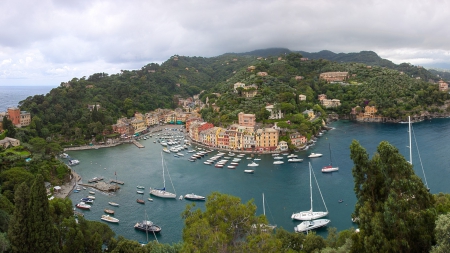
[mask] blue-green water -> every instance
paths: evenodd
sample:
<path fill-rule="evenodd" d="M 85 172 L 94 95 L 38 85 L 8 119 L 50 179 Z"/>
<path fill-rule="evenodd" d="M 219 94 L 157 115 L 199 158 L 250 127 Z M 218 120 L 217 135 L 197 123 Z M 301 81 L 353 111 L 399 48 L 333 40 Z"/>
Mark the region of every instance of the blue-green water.
<path fill-rule="evenodd" d="M 398 148 L 402 154 L 409 156 L 407 124 L 385 124 L 339 121 L 331 124 L 335 129 L 326 132 L 309 150 L 298 152 L 299 157 L 305 160 L 301 163 L 289 164 L 285 156 L 283 165 L 273 165 L 272 155 L 262 155 L 254 175 L 242 173 L 249 160 L 243 159 L 236 169 L 219 169 L 212 166 L 203 164 L 204 158 L 196 162 L 187 161 L 189 154 L 182 158 L 176 158 L 171 154 L 163 153 L 177 196 L 192 193 L 206 196 L 215 191 L 238 196 L 244 202 L 253 199 L 258 208 L 257 215 L 262 214 L 262 192 L 266 196 L 266 214 L 269 221 L 290 231 L 300 222 L 291 220 L 291 213 L 310 209 L 308 162 L 311 162 L 329 212 L 330 225 L 340 230 L 354 226 L 350 217 L 356 200 L 353 190 L 353 180 L 351 172 L 353 164 L 349 157 L 349 147 L 353 139 L 358 140 L 367 150 L 369 154 L 373 155 L 380 141 L 386 140 Z M 140 141 L 146 148 L 140 149 L 133 145 L 122 145 L 114 148 L 68 152 L 70 156 L 82 162 L 72 168 L 83 177 L 83 183 L 92 177 L 103 176 L 107 179 L 114 179 L 117 173 L 117 179 L 126 182 L 115 195 L 108 195 L 97 192 L 95 202 L 90 211 L 83 211 L 87 219 L 100 221 L 104 208 L 114 209 L 116 218 L 120 220 L 120 224 L 110 224 L 111 228 L 118 234 L 130 239 L 146 241 L 146 233 L 135 231 L 133 227 L 136 222 L 143 220 L 146 212 L 149 219 L 162 227 L 162 233 L 156 237 L 160 242 L 169 243 L 181 241 L 183 225 L 181 214 L 187 204 L 192 202 L 186 200 L 160 199 L 153 197 L 153 202 L 147 202 L 149 187 L 162 187 L 161 145 L 153 142 L 154 138 Z M 446 179 L 450 174 L 450 165 L 447 148 L 450 138 L 450 119 L 437 119 L 430 121 L 412 124 L 428 183 L 432 193 L 450 192 L 450 187 Z M 322 167 L 329 164 L 329 145 L 331 145 L 333 164 L 339 166 L 339 171 L 327 174 L 320 173 Z M 420 177 L 424 178 L 415 144 L 413 144 L 413 162 L 416 172 Z M 319 211 L 324 209 L 318 190 L 313 186 L 314 209 Z M 79 193 L 73 193 L 70 197 L 75 205 L 81 197 L 88 195 L 87 190 Z M 146 187 L 144 196 L 136 193 L 136 185 L 142 185 Z M 173 193 L 169 177 L 166 173 L 166 188 Z M 324 154 L 319 158 L 306 158 L 312 152 Z M 145 205 L 137 204 L 135 199 L 143 197 L 146 201 Z M 119 203 L 120 207 L 108 206 L 108 200 Z M 204 209 L 204 202 L 196 202 L 197 207 Z M 317 231 L 326 237 L 326 229 L 322 229 Z M 338 203 L 338 199 L 343 199 L 344 203 Z M 151 234 L 148 239 L 155 240 Z"/>

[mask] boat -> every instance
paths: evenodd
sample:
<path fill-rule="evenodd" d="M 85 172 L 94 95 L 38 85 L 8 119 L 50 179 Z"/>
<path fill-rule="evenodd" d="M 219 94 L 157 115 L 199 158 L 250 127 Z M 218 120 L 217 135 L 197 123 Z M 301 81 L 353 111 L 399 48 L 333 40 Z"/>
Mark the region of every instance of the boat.
<path fill-rule="evenodd" d="M 254 172 L 254 170 L 244 170 L 244 173 L 253 174 Z"/>
<path fill-rule="evenodd" d="M 78 161 L 80 160 L 72 159 L 68 161 L 68 165 L 72 166 L 77 165 L 81 162 Z"/>
<path fill-rule="evenodd" d="M 120 220 L 116 218 L 109 215 L 102 215 L 101 217 L 101 221 L 102 220 L 113 223 L 118 223 L 119 221 Z"/>
<path fill-rule="evenodd" d="M 137 190 L 137 193 L 140 194 L 144 194 L 144 191 Z"/>
<path fill-rule="evenodd" d="M 77 205 L 76 203 L 76 207 L 80 209 L 84 209 L 87 210 L 91 208 L 91 205 L 89 205 L 84 202 L 79 202 Z"/>
<path fill-rule="evenodd" d="M 179 198 L 179 200 L 182 200 L 183 199 L 183 195 L 180 195 Z"/>
<path fill-rule="evenodd" d="M 294 228 L 295 232 L 299 233 L 302 232 L 307 232 L 311 230 L 326 226 L 327 225 L 331 222 L 330 221 L 329 219 L 318 219 L 316 220 L 312 220 L 304 221 L 298 225 Z"/>
<path fill-rule="evenodd" d="M 211 163 L 213 162 L 205 161 L 204 164 L 209 165 L 213 164 Z"/>
<path fill-rule="evenodd" d="M 140 230 L 146 232 L 158 233 L 161 231 L 161 227 L 156 225 L 152 222 L 148 220 L 145 220 L 141 223 L 139 222 L 134 225 L 134 228 L 138 230 Z"/>
<path fill-rule="evenodd" d="M 323 155 L 319 153 L 312 153 L 307 157 L 311 158 L 315 158 L 320 157 Z"/>
<path fill-rule="evenodd" d="M 147 200 L 152 202 L 154 200 L 151 198 L 147 198 L 149 199 Z"/>
<path fill-rule="evenodd" d="M 113 214 L 116 212 L 114 210 L 108 209 L 104 209 L 104 212 L 109 214 Z"/>
<path fill-rule="evenodd" d="M 175 199 L 176 198 L 176 194 L 169 192 L 166 191 L 165 182 L 165 166 L 164 159 L 162 153 L 161 154 L 162 160 L 163 178 L 163 188 L 159 189 L 155 188 L 155 189 L 150 188 L 150 195 L 151 195 L 162 198 L 171 198 Z M 170 178 L 170 174 L 169 177 L 170 181 L 171 180 Z"/>
<path fill-rule="evenodd" d="M 87 198 L 94 200 L 96 198 L 93 196 L 87 196 Z"/>
<path fill-rule="evenodd" d="M 137 199 L 137 203 L 144 204 L 145 204 L 145 201 L 142 199 Z"/>
<path fill-rule="evenodd" d="M 260 226 L 262 230 L 262 231 L 267 232 L 268 232 L 276 228 L 277 226 L 278 225 L 264 224 L 260 224 Z M 262 194 L 263 202 L 263 215 L 266 216 L 265 211 L 265 202 L 264 193 Z"/>
<path fill-rule="evenodd" d="M 294 154 L 290 154 L 286 157 L 289 158 L 296 158 L 299 156 Z"/>
<path fill-rule="evenodd" d="M 138 185 L 137 188 L 140 189 L 145 189 L 145 187 L 140 185 Z"/>
<path fill-rule="evenodd" d="M 89 191 L 89 194 L 95 195 L 95 192 L 93 191 Z"/>
<path fill-rule="evenodd" d="M 94 203 L 94 200 L 92 199 L 87 198 L 83 198 L 79 201 L 87 203 Z"/>
<path fill-rule="evenodd" d="M 292 159 L 288 159 L 288 162 L 294 163 L 297 162 L 302 162 L 303 160 L 304 159 L 296 158 L 290 158 Z"/>
<path fill-rule="evenodd" d="M 108 202 L 109 205 L 114 206 L 119 206 L 119 204 L 114 202 Z"/>
<path fill-rule="evenodd" d="M 260 158 L 256 158 L 252 160 L 256 161 L 260 161 L 262 159 Z"/>
<path fill-rule="evenodd" d="M 193 162 L 197 161 L 195 160 L 197 159 L 191 159 L 193 158 L 189 159 L 188 160 L 188 161 Z"/>
<path fill-rule="evenodd" d="M 340 169 L 337 167 L 333 167 L 332 163 L 331 148 L 330 144 L 329 143 L 330 157 L 330 165 L 326 166 L 325 165 L 322 169 L 322 172 L 325 173 L 330 172 L 337 171 Z"/>
<path fill-rule="evenodd" d="M 235 162 L 231 162 L 230 165 L 235 166 L 239 165 L 239 163 Z"/>
<path fill-rule="evenodd" d="M 278 160 L 280 160 L 284 158 L 281 156 L 276 156 L 272 158 Z"/>
<path fill-rule="evenodd" d="M 318 219 L 328 215 L 328 211 L 319 186 L 313 170 L 312 169 L 311 163 L 309 163 L 310 179 L 310 196 L 311 208 L 310 210 L 292 214 L 291 218 L 295 220 L 302 220 L 302 221 Z M 312 187 L 312 176 L 313 174 L 318 189 L 324 205 L 326 210 L 327 211 L 323 211 L 315 212 L 313 210 L 313 206 Z"/>
<path fill-rule="evenodd" d="M 222 163 L 218 163 L 214 165 L 216 166 L 214 167 L 219 168 L 223 168 L 224 165 Z"/>
<path fill-rule="evenodd" d="M 252 163 L 251 163 L 246 166 L 253 167 L 259 166 L 260 165 L 255 162 L 253 160 Z"/>
<path fill-rule="evenodd" d="M 75 193 L 77 193 L 81 190 L 76 189 L 72 191 Z"/>
<path fill-rule="evenodd" d="M 412 137 L 413 129 L 411 123 L 410 116 L 408 116 L 408 127 L 409 145 L 409 154 L 410 158 L 408 162 L 412 165 L 413 165 L 412 160 Z M 428 186 L 428 185 L 425 173 L 422 162 L 417 144 L 417 141 L 414 133 L 414 137 L 418 154 L 421 167 L 423 174 L 424 179 L 423 177 L 424 182 L 423 182 L 428 191 L 430 191 L 430 189 Z"/>
<path fill-rule="evenodd" d="M 229 169 L 234 169 L 237 167 L 234 165 L 230 165 L 226 167 Z"/>
<path fill-rule="evenodd" d="M 69 158 L 69 155 L 67 153 L 63 153 L 59 156 L 64 159 Z"/>
<path fill-rule="evenodd" d="M 203 196 L 197 195 L 193 193 L 189 194 L 187 194 L 183 197 L 186 199 L 191 200 L 203 200 L 207 199 Z"/>
<path fill-rule="evenodd" d="M 275 165 L 279 165 L 285 163 L 282 161 L 274 161 L 273 164 Z"/>

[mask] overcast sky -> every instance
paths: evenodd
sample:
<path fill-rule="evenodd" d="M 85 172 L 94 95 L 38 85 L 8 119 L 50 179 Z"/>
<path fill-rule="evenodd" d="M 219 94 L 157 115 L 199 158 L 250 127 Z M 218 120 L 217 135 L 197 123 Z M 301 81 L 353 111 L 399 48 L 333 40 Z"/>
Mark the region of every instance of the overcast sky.
<path fill-rule="evenodd" d="M 450 1 L 383 0 L 379 1 L 359 0 L 229 0 L 225 1 L 205 0 L 111 0 L 107 1 L 95 0 L 1 0 L 0 5 L 0 86 L 11 85 L 44 85 L 57 86 L 62 82 L 100 72 L 114 74 L 124 70 L 138 69 L 151 62 L 164 63 L 171 55 L 199 56 L 210 57 L 229 52 L 243 52 L 272 47 L 282 47 L 310 52 L 317 52 L 325 49 L 338 53 L 358 52 L 364 50 L 370 50 L 395 63 L 409 62 L 415 65 L 430 66 L 450 66 L 450 19 L 448 13 Z"/>

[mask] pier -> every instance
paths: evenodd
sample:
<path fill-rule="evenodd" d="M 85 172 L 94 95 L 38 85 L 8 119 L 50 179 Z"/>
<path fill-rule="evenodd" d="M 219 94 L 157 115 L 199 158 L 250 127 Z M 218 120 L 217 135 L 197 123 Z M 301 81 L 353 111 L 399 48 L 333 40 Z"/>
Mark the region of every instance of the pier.
<path fill-rule="evenodd" d="M 101 177 L 95 177 L 93 178 L 89 180 L 88 179 L 88 183 L 96 183 L 103 180 L 105 178 Z"/>
<path fill-rule="evenodd" d="M 132 140 L 133 145 L 134 144 L 139 148 L 144 148 L 144 146 L 140 143 L 135 140 Z"/>
<path fill-rule="evenodd" d="M 114 183 L 122 185 L 124 185 L 124 182 L 123 181 L 115 180 L 110 180 L 109 182 L 110 184 Z"/>

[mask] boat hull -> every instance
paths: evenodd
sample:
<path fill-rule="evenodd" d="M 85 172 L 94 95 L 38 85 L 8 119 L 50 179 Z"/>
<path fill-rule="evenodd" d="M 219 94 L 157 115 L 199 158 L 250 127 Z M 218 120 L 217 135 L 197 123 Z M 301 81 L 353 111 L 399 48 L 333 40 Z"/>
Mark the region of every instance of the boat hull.
<path fill-rule="evenodd" d="M 301 212 L 292 214 L 291 218 L 294 220 L 298 220 L 307 221 L 321 218 L 328 215 L 328 212 L 313 212 L 307 211 L 305 212 Z"/>
<path fill-rule="evenodd" d="M 153 189 L 151 190 L 150 191 L 150 195 L 151 195 L 162 198 L 171 198 L 175 199 L 176 197 L 177 196 L 173 193 L 168 192 L 166 191 Z"/>
<path fill-rule="evenodd" d="M 303 232 L 307 232 L 311 230 L 326 226 L 327 225 L 329 224 L 330 220 L 326 219 L 317 219 L 319 220 L 305 221 L 303 222 L 298 225 L 294 228 L 295 232 L 299 233 Z"/>

